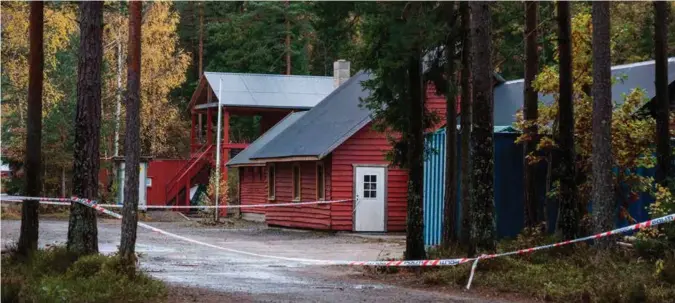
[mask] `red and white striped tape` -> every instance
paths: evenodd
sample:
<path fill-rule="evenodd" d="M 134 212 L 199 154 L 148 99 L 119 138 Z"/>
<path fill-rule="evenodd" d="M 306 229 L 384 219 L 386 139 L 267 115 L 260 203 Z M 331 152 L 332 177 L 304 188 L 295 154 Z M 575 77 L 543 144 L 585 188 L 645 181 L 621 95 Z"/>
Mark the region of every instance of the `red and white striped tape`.
<path fill-rule="evenodd" d="M 489 259 L 514 255 L 531 253 L 535 251 L 601 238 L 624 233 L 675 221 L 675 213 L 647 221 L 581 238 L 545 245 L 503 253 L 483 255 L 475 258 L 468 258 L 421 260 L 381 261 L 358 261 L 336 260 L 324 260 L 288 257 L 277 256 L 253 253 L 229 248 L 211 244 L 171 233 L 138 221 L 138 226 L 174 238 L 192 243 L 230 252 L 257 257 L 287 261 L 320 265 L 377 266 L 400 267 L 439 266 L 453 266 L 466 263 L 473 261 L 470 276 L 466 288 L 469 289 L 472 282 L 478 261 L 484 259 Z M 59 205 L 70 205 L 69 201 L 76 202 L 93 208 L 100 212 L 111 216 L 118 219 L 122 219 L 121 215 L 106 209 L 96 203 L 92 200 L 77 198 L 50 198 L 30 197 L 12 196 L 13 200 L 6 200 L 5 198 L 10 196 L 0 196 L 0 201 L 38 200 L 42 203 L 49 203 Z"/>
<path fill-rule="evenodd" d="M 321 200 L 317 201 L 295 202 L 274 203 L 245 205 L 221 205 L 217 206 L 213 205 L 177 205 L 173 206 L 169 205 L 151 205 L 139 206 L 139 208 L 146 209 L 227 209 L 265 208 L 274 207 L 300 206 L 307 205 L 319 205 L 341 203 L 354 201 L 350 199 L 344 199 L 342 200 Z M 41 202 L 41 204 L 52 205 L 70 205 L 71 201 L 71 198 L 59 198 L 37 197 L 16 196 L 2 195 L 0 198 L 1 201 L 14 202 L 21 202 L 25 200 L 36 200 Z M 109 208 L 122 208 L 123 204 L 96 204 L 102 207 Z"/>

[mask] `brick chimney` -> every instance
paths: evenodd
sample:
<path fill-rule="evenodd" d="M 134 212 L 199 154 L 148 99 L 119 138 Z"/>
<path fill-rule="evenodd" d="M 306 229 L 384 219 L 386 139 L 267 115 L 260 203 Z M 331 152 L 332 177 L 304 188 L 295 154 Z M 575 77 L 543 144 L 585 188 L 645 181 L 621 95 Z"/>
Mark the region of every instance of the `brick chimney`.
<path fill-rule="evenodd" d="M 334 63 L 333 80 L 334 78 L 334 88 L 336 88 L 343 84 L 345 82 L 350 78 L 350 62 L 342 59 L 341 59 L 335 62 Z"/>

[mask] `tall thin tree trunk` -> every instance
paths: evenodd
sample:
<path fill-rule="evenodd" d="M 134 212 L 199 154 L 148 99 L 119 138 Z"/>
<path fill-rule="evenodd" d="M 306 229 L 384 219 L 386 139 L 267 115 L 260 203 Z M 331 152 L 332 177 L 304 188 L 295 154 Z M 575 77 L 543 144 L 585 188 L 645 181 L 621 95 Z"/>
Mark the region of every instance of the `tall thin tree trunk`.
<path fill-rule="evenodd" d="M 40 196 L 41 145 L 42 117 L 42 99 L 44 58 L 43 45 L 44 4 L 41 0 L 30 3 L 29 30 L 30 49 L 29 58 L 29 78 L 27 104 L 27 126 L 25 168 L 26 183 L 25 192 L 26 196 Z M 18 245 L 18 252 L 26 257 L 37 249 L 39 224 L 38 211 L 39 201 L 24 201 L 22 207 L 21 227 Z"/>
<path fill-rule="evenodd" d="M 424 246 L 423 231 L 424 227 L 423 218 L 423 171 L 424 135 L 423 121 L 424 109 L 424 88 L 421 72 L 421 56 L 410 56 L 408 64 L 409 87 L 410 93 L 409 102 L 409 130 L 407 135 L 408 139 L 407 163 L 409 171 L 409 176 L 407 194 L 408 198 L 407 213 L 407 232 L 405 258 L 409 260 L 415 260 L 424 259 L 426 254 Z"/>
<path fill-rule="evenodd" d="M 472 205 L 471 210 L 472 227 L 469 254 L 473 255 L 477 252 L 491 252 L 495 250 L 495 238 L 496 230 L 495 221 L 494 190 L 493 186 L 494 180 L 493 129 L 493 94 L 491 48 L 491 29 L 490 10 L 488 2 L 471 2 L 472 48 L 474 52 L 472 64 L 473 86 L 474 90 L 473 115 L 472 141 L 471 148 L 473 164 L 472 165 L 474 177 L 471 184 Z"/>
<path fill-rule="evenodd" d="M 122 212 L 123 218 L 121 230 L 120 256 L 127 261 L 135 261 L 135 246 L 137 230 L 139 190 L 139 178 L 140 142 L 139 138 L 140 126 L 140 95 L 141 57 L 141 20 L 142 1 L 131 1 L 129 7 L 129 25 L 128 60 L 126 112 L 125 155 L 125 170 L 124 203 Z"/>
<path fill-rule="evenodd" d="M 536 147 L 538 143 L 538 132 L 536 122 L 538 115 L 538 96 L 532 85 L 538 71 L 538 57 L 537 44 L 538 32 L 537 28 L 538 24 L 538 1 L 527 1 L 524 3 L 525 9 L 525 54 L 526 60 L 525 67 L 524 90 L 524 117 L 527 123 L 525 131 L 530 140 L 525 144 L 523 161 L 524 169 L 524 185 L 525 227 L 535 227 L 540 221 L 540 209 L 536 188 L 537 175 L 536 177 L 537 170 L 535 165 L 529 165 L 528 156 L 536 152 Z"/>
<path fill-rule="evenodd" d="M 670 106 L 668 92 L 668 64 L 667 60 L 668 46 L 668 28 L 670 13 L 670 2 L 655 1 L 653 5 L 655 17 L 654 26 L 655 33 L 654 37 L 655 51 L 655 75 L 656 97 L 657 108 L 656 113 L 657 159 L 656 173 L 655 178 L 658 183 L 662 185 L 667 185 L 667 177 L 672 177 L 671 173 L 672 161 L 669 128 Z"/>
<path fill-rule="evenodd" d="M 119 133 L 121 121 L 120 122 L 121 110 L 121 102 L 123 90 L 122 87 L 122 58 L 123 54 L 122 51 L 121 35 L 121 31 L 122 30 L 118 29 L 117 34 L 117 79 L 116 102 L 115 116 L 114 137 L 114 155 L 115 157 L 119 156 Z M 120 20 L 122 17 L 122 2 L 120 2 Z M 116 169 L 114 169 L 114 176 L 118 175 Z"/>
<path fill-rule="evenodd" d="M 201 77 L 203 73 L 203 58 L 204 36 L 204 26 L 203 22 L 204 16 L 204 2 L 200 2 L 199 5 L 199 65 L 198 70 L 199 68 L 199 73 L 198 77 Z"/>
<path fill-rule="evenodd" d="M 285 4 L 286 6 L 285 23 L 286 27 L 285 50 L 286 56 L 285 54 L 286 64 L 286 75 L 291 75 L 292 70 L 291 67 L 291 35 L 290 31 L 289 10 L 290 4 L 289 0 L 286 0 Z"/>
<path fill-rule="evenodd" d="M 615 202 L 614 184 L 612 176 L 612 164 L 613 164 L 611 135 L 612 113 L 611 75 L 610 38 L 610 4 L 606 1 L 597 1 L 592 3 L 592 12 L 593 34 L 592 40 L 593 60 L 593 83 L 592 87 L 593 101 L 592 126 L 592 194 L 594 231 L 598 233 L 610 230 L 614 227 L 615 209 Z M 607 245 L 610 241 L 602 241 Z"/>
<path fill-rule="evenodd" d="M 449 248 L 451 243 L 457 240 L 456 222 L 457 216 L 457 130 L 457 112 L 456 99 L 457 95 L 455 61 L 455 43 L 454 30 L 451 30 L 446 41 L 446 64 L 445 75 L 447 78 L 448 91 L 446 93 L 446 141 L 445 194 L 442 239 L 441 243 L 443 248 Z M 450 28 L 454 28 L 455 2 L 446 2 L 447 8 L 447 21 Z"/>
<path fill-rule="evenodd" d="M 101 72 L 103 52 L 102 47 L 103 12 L 103 2 L 80 2 L 80 40 L 78 70 L 77 103 L 75 122 L 73 185 L 73 194 L 79 198 L 98 199 L 98 175 L 100 163 L 99 157 L 101 114 Z M 71 204 L 67 246 L 69 251 L 79 254 L 90 254 L 98 252 L 98 245 L 96 215 L 95 209 L 77 203 Z"/>
<path fill-rule="evenodd" d="M 559 196 L 559 218 L 558 227 L 564 239 L 572 239 L 578 235 L 579 215 L 579 208 L 576 199 L 577 195 L 574 141 L 574 118 L 573 101 L 571 35 L 570 8 L 570 2 L 557 1 L 559 34 L 558 38 L 559 66 L 560 74 L 559 79 L 560 83 L 559 88 L 559 131 L 558 136 L 560 153 L 559 164 L 560 181 Z"/>
<path fill-rule="evenodd" d="M 66 169 L 67 168 L 63 167 L 61 169 L 61 197 L 65 198 L 67 196 L 66 181 Z"/>
<path fill-rule="evenodd" d="M 470 7 L 468 2 L 462 1 L 460 5 L 463 38 L 462 47 L 461 96 L 460 103 L 460 113 L 461 153 L 460 157 L 461 161 L 461 200 L 462 234 L 460 240 L 462 246 L 467 247 L 469 242 L 471 197 L 470 193 L 471 183 L 471 161 L 470 154 L 472 115 L 472 108 L 471 103 L 472 97 L 472 87 L 471 64 L 472 60 L 470 27 L 471 17 Z"/>

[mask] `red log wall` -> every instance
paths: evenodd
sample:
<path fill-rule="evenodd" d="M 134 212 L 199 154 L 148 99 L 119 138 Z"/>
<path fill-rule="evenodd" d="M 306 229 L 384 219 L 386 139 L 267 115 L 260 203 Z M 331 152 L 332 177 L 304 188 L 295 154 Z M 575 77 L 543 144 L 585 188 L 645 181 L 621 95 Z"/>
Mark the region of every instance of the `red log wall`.
<path fill-rule="evenodd" d="M 266 220 L 267 224 L 289 227 L 300 228 L 323 229 L 331 229 L 331 204 L 326 205 L 307 205 L 287 207 L 270 207 L 266 209 Z M 292 193 L 292 169 L 293 165 L 300 165 L 301 181 L 301 202 L 316 201 L 316 161 L 306 161 L 304 162 L 285 162 L 275 163 L 276 169 L 276 191 L 274 203 L 285 203 L 293 200 Z M 324 163 L 326 188 L 326 200 L 332 200 L 330 191 L 331 185 L 331 160 L 330 156 L 322 161 Z"/>
<path fill-rule="evenodd" d="M 239 167 L 240 197 L 242 205 L 264 204 L 268 203 L 267 192 L 267 170 L 263 167 Z M 241 213 L 250 213 L 265 214 L 265 208 L 242 208 Z"/>

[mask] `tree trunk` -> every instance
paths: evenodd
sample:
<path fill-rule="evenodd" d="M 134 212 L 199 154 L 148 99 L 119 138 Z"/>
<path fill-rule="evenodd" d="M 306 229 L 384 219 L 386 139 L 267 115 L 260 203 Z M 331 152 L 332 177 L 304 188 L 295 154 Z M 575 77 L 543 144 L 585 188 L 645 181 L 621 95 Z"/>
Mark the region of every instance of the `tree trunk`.
<path fill-rule="evenodd" d="M 286 64 L 286 75 L 291 75 L 292 70 L 291 67 L 291 39 L 289 15 L 289 7 L 290 5 L 289 0 L 286 0 L 285 4 L 286 6 L 286 15 L 285 13 L 286 18 L 285 22 L 286 28 L 285 48 L 286 56 L 285 54 Z"/>
<path fill-rule="evenodd" d="M 26 181 L 25 186 L 25 195 L 30 196 L 40 196 L 41 143 L 42 123 L 42 99 L 44 58 L 43 45 L 44 4 L 41 0 L 30 3 L 29 30 L 30 47 L 29 60 L 29 78 L 27 104 L 27 126 L 25 168 Z M 39 201 L 23 201 L 21 223 L 18 251 L 21 255 L 28 256 L 37 249 L 39 224 L 38 211 Z"/>
<path fill-rule="evenodd" d="M 654 1 L 654 8 L 655 19 L 654 26 L 655 34 L 654 38 L 655 50 L 655 75 L 656 97 L 657 108 L 656 113 L 657 161 L 655 181 L 661 185 L 666 186 L 668 181 L 667 178 L 671 176 L 672 159 L 671 153 L 669 127 L 670 108 L 668 92 L 668 64 L 667 60 L 668 42 L 668 24 L 670 13 L 670 2 Z"/>
<path fill-rule="evenodd" d="M 537 45 L 538 33 L 538 1 L 527 1 L 525 4 L 525 54 L 526 60 L 525 67 L 524 90 L 524 118 L 527 124 L 525 129 L 525 133 L 529 139 L 525 144 L 523 161 L 524 169 L 524 197 L 525 227 L 535 227 L 540 221 L 540 209 L 536 187 L 537 186 L 536 166 L 528 163 L 528 156 L 536 152 L 536 147 L 538 143 L 538 132 L 536 122 L 538 115 L 538 95 L 532 86 L 539 69 Z"/>
<path fill-rule="evenodd" d="M 470 193 L 471 183 L 471 161 L 470 154 L 472 115 L 471 101 L 472 99 L 472 91 L 471 62 L 472 62 L 470 26 L 471 18 L 470 7 L 468 2 L 462 1 L 460 5 L 463 38 L 462 45 L 462 55 L 461 88 L 460 110 L 461 156 L 461 200 L 462 234 L 460 240 L 462 246 L 467 247 L 469 242 L 471 197 Z"/>
<path fill-rule="evenodd" d="M 67 196 L 66 183 L 66 169 L 67 168 L 63 167 L 61 169 L 61 197 L 64 198 Z"/>
<path fill-rule="evenodd" d="M 122 86 L 122 55 L 123 57 L 122 49 L 121 36 L 121 32 L 118 28 L 117 35 L 117 80 L 116 103 L 115 115 L 114 136 L 114 155 L 115 157 L 119 156 L 119 140 L 120 120 L 121 112 Z M 119 2 L 120 8 L 120 17 L 121 19 L 122 3 L 124 2 Z M 113 175 L 116 176 L 117 174 L 117 170 L 113 168 Z"/>
<path fill-rule="evenodd" d="M 447 77 L 446 108 L 446 146 L 445 189 L 444 212 L 441 246 L 448 249 L 451 243 L 457 240 L 456 222 L 457 216 L 457 130 L 457 112 L 456 99 L 457 95 L 455 61 L 455 40 L 454 33 L 450 33 L 446 42 L 446 63 L 445 76 Z M 448 21 L 449 28 L 454 28 L 455 2 L 445 2 L 448 7 L 446 17 Z"/>
<path fill-rule="evenodd" d="M 612 149 L 611 132 L 612 112 L 611 79 L 610 34 L 610 11 L 609 2 L 603 1 L 592 2 L 592 11 L 593 33 L 592 41 L 593 55 L 593 82 L 592 89 L 593 101 L 592 124 L 592 193 L 594 232 L 598 233 L 610 230 L 614 227 L 615 201 L 614 185 L 612 175 Z M 609 245 L 609 241 L 601 241 Z"/>
<path fill-rule="evenodd" d="M 420 56 L 412 56 L 409 60 L 408 66 L 409 86 L 410 97 L 409 102 L 409 130 L 407 136 L 408 140 L 407 163 L 409 171 L 409 176 L 407 194 L 408 198 L 407 215 L 407 230 L 405 258 L 408 260 L 417 260 L 424 259 L 426 254 L 424 246 L 423 231 L 424 227 L 423 220 L 423 175 L 424 131 L 423 127 L 424 101 L 423 81 L 421 73 L 421 60 Z"/>
<path fill-rule="evenodd" d="M 124 203 L 122 213 L 123 217 L 121 231 L 120 256 L 131 264 L 135 264 L 135 246 L 137 230 L 139 189 L 139 179 L 140 141 L 139 137 L 140 127 L 140 95 L 141 57 L 141 20 L 142 1 L 131 1 L 129 8 L 129 27 L 128 60 L 126 112 L 125 155 L 125 170 Z"/>
<path fill-rule="evenodd" d="M 202 76 L 203 72 L 203 57 L 204 35 L 203 23 L 204 13 L 204 8 L 203 10 L 204 3 L 200 1 L 199 6 L 199 65 L 198 70 L 199 68 L 199 73 L 198 78 Z"/>
<path fill-rule="evenodd" d="M 558 42 L 560 82 L 559 89 L 559 123 L 558 134 L 560 158 L 559 163 L 560 182 L 559 195 L 559 218 L 558 227 L 564 239 L 573 239 L 578 235 L 579 215 L 579 209 L 576 199 L 577 195 L 574 141 L 574 125 L 573 102 L 571 36 L 571 28 L 569 2 L 561 1 L 557 3 L 558 13 Z"/>
<path fill-rule="evenodd" d="M 494 190 L 493 185 L 494 181 L 493 130 L 493 93 L 491 53 L 491 31 L 490 10 L 488 2 L 471 2 L 472 47 L 474 54 L 472 68 L 474 91 L 472 139 L 471 149 L 473 161 L 472 165 L 474 177 L 471 184 L 472 205 L 471 210 L 471 237 L 469 254 L 472 255 L 477 252 L 491 252 L 495 250 L 495 237 Z"/>
<path fill-rule="evenodd" d="M 74 153 L 73 184 L 73 195 L 81 198 L 94 199 L 98 198 L 98 177 L 100 162 L 99 156 L 101 113 L 101 78 L 102 56 L 103 2 L 80 2 L 80 40 L 78 70 L 77 103 L 75 122 Z M 90 254 L 98 252 L 96 213 L 94 209 L 77 203 L 71 203 L 67 246 L 69 251 L 79 254 Z"/>

